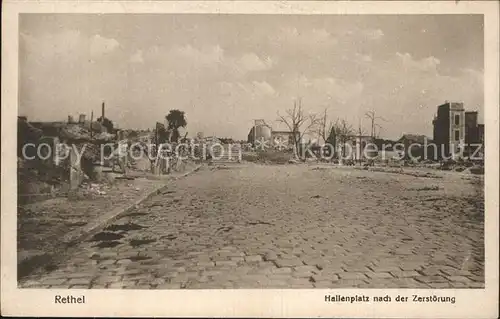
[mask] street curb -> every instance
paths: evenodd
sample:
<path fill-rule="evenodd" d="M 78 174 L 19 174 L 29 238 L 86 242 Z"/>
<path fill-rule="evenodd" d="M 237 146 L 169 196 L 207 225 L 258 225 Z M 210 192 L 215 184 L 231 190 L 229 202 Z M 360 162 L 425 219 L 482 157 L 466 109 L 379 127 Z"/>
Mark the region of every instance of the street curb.
<path fill-rule="evenodd" d="M 75 232 L 77 231 L 68 234 L 62 239 L 63 245 L 70 247 L 81 241 L 86 239 L 102 229 L 111 223 L 115 221 L 124 215 L 152 197 L 159 194 L 166 188 L 170 185 L 164 184 L 135 201 L 127 207 L 114 210 L 105 215 L 96 222 L 87 227 L 85 227 L 83 231 Z M 197 165 L 195 168 L 179 176 L 175 176 L 172 180 L 177 180 L 188 176 L 197 171 L 201 168 L 201 165 Z"/>
<path fill-rule="evenodd" d="M 69 250 L 77 246 L 78 243 L 87 239 L 138 206 L 145 201 L 156 195 L 160 194 L 163 190 L 169 186 L 168 183 L 160 186 L 143 196 L 124 208 L 118 208 L 104 215 L 96 221 L 85 227 L 74 231 L 67 234 L 61 239 L 61 243 L 50 253 L 46 253 L 23 259 L 18 262 L 18 268 L 25 267 L 37 259 L 41 260 L 35 264 L 37 266 L 30 267 L 22 277 L 25 277 L 30 274 L 41 268 L 46 268 L 57 261 L 57 256 L 63 256 L 68 254 Z M 179 176 L 176 176 L 172 179 L 177 180 L 186 177 L 198 171 L 203 165 L 202 164 Z M 18 280 L 21 279 L 18 273 Z M 43 255 L 43 259 L 39 258 Z"/>

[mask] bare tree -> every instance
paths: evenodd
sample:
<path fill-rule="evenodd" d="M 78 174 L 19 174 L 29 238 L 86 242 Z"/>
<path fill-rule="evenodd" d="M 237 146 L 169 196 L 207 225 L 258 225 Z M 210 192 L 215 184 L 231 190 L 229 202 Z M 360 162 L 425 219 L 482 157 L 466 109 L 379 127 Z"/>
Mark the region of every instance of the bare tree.
<path fill-rule="evenodd" d="M 339 145 L 344 145 L 351 137 L 354 133 L 353 127 L 344 119 L 337 119 L 331 126 L 330 135 L 329 139 L 336 149 L 337 141 L 341 144 Z M 344 156 L 344 148 L 342 148 L 342 156 Z"/>
<path fill-rule="evenodd" d="M 360 151 L 357 155 L 357 159 L 359 164 L 361 164 L 362 160 L 362 152 L 363 152 L 362 148 L 366 147 L 364 145 L 363 138 L 362 138 L 366 133 L 366 132 L 362 127 L 361 123 L 361 119 L 360 118 L 357 131 L 357 135 L 359 139 L 358 142 L 359 142 L 359 146 L 357 147 L 361 148 L 358 150 Z"/>
<path fill-rule="evenodd" d="M 361 121 L 360 121 L 358 125 L 357 133 L 359 137 L 360 137 L 366 134 L 366 131 L 362 128 Z"/>
<path fill-rule="evenodd" d="M 381 120 L 386 121 L 383 117 L 377 116 L 376 115 L 375 111 L 372 110 L 365 113 L 365 117 L 367 117 L 371 122 L 371 131 L 370 135 L 373 139 L 375 136 L 375 131 L 376 127 L 377 127 L 381 128 L 382 127 L 374 122 L 377 122 L 375 121 L 380 119 Z"/>
<path fill-rule="evenodd" d="M 322 116 L 323 117 L 318 118 L 318 123 L 316 132 L 318 135 L 318 143 L 321 138 L 325 144 L 328 140 L 332 130 L 333 124 L 332 122 L 328 123 L 327 110 L 327 108 L 325 108 L 324 112 Z"/>
<path fill-rule="evenodd" d="M 292 134 L 292 138 L 295 149 L 295 151 L 298 150 L 299 145 L 305 134 L 310 132 L 319 124 L 319 120 L 316 114 L 305 114 L 302 106 L 301 99 L 294 102 L 294 108 L 287 110 L 285 115 L 281 115 L 278 111 L 278 117 L 277 121 L 286 125 Z"/>
<path fill-rule="evenodd" d="M 378 128 L 378 130 L 374 130 L 376 131 L 373 133 L 375 133 L 374 137 L 377 139 L 380 138 L 380 131 L 384 128 L 381 125 L 377 124 L 375 126 L 376 129 Z"/>

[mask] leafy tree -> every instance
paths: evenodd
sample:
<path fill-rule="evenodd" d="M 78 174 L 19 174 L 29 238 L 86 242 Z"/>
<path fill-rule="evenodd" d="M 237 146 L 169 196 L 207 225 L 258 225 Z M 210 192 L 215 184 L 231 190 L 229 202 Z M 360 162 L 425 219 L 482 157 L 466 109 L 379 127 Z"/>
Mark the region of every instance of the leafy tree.
<path fill-rule="evenodd" d="M 168 124 L 167 129 L 172 132 L 170 136 L 171 140 L 172 141 L 177 142 L 180 136 L 179 129 L 181 127 L 186 127 L 187 123 L 186 117 L 184 112 L 176 109 L 172 110 L 171 109 L 169 113 L 166 117 Z"/>
<path fill-rule="evenodd" d="M 157 143 L 160 144 L 166 143 L 169 139 L 170 137 L 170 133 L 162 124 L 161 126 L 157 126 L 157 133 L 156 131 L 157 137 Z"/>

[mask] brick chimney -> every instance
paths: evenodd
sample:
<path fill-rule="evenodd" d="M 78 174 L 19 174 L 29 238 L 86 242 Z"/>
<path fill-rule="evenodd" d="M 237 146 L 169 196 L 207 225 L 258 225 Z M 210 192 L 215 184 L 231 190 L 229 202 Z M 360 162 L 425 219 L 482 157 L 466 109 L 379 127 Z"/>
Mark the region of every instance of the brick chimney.
<path fill-rule="evenodd" d="M 102 117 L 100 118 L 104 119 L 105 117 L 105 104 L 103 101 L 102 106 Z"/>

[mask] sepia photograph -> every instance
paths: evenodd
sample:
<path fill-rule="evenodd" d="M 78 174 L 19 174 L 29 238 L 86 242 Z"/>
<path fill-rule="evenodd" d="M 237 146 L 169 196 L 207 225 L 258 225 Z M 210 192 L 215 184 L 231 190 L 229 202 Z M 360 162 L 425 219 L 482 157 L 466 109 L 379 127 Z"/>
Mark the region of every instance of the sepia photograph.
<path fill-rule="evenodd" d="M 479 13 L 448 14 L 430 11 L 426 14 L 348 14 L 181 12 L 20 12 L 17 18 L 18 50 L 10 53 L 18 62 L 14 103 L 8 107 L 16 116 L 17 160 L 14 180 L 6 181 L 2 167 L 2 189 L 10 188 L 15 225 L 15 269 L 8 270 L 19 291 L 49 294 L 50 304 L 89 304 L 88 291 L 194 291 L 198 290 L 261 291 L 271 290 L 318 291 L 322 304 L 390 303 L 399 300 L 415 306 L 465 307 L 468 303 L 454 292 L 484 291 L 488 282 L 486 272 L 486 213 L 498 215 L 498 194 L 492 211 L 487 211 L 485 180 L 498 174 L 498 133 L 485 134 L 498 126 L 498 110 L 488 109 L 486 92 L 485 14 Z M 388 292 L 412 290 L 405 298 Z M 498 218 L 492 226 L 498 240 Z"/>

